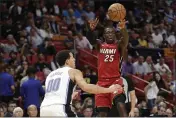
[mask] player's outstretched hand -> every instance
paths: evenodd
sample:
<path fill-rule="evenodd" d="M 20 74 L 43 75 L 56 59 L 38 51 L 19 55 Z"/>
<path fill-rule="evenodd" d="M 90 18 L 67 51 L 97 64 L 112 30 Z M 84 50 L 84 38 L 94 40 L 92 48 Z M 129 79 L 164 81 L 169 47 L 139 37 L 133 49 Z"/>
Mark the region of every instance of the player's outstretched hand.
<path fill-rule="evenodd" d="M 117 25 L 117 26 L 120 30 L 124 28 L 125 28 L 126 24 L 126 20 L 124 19 L 122 20 L 120 20 L 118 24 Z"/>
<path fill-rule="evenodd" d="M 94 30 L 96 27 L 99 21 L 99 19 L 97 18 L 94 20 L 89 20 L 88 22 L 91 30 Z"/>
<path fill-rule="evenodd" d="M 113 84 L 115 85 L 111 85 L 109 88 L 111 92 L 115 94 L 119 94 L 123 92 L 123 90 L 122 86 L 118 84 Z"/>

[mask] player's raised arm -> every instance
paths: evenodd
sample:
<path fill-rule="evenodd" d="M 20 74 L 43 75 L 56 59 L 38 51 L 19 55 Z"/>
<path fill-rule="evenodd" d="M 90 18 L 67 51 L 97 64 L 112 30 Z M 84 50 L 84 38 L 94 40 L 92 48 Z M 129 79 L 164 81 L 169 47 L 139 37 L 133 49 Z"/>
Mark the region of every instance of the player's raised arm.
<path fill-rule="evenodd" d="M 76 69 L 71 69 L 69 72 L 70 77 L 73 79 L 74 79 L 74 80 L 82 90 L 87 92 L 90 93 L 94 94 L 105 93 L 114 93 L 112 92 L 118 93 L 116 92 L 121 93 L 123 89 L 120 85 L 115 84 L 117 85 L 113 85 L 108 88 L 101 87 L 97 85 L 91 84 L 87 84 L 85 80 L 83 78 L 82 72 Z"/>
<path fill-rule="evenodd" d="M 93 31 L 95 29 L 99 22 L 99 19 L 97 18 L 94 20 L 90 20 L 88 21 L 90 29 L 90 31 Z M 99 39 L 96 39 L 98 44 L 101 44 L 103 42 Z"/>
<path fill-rule="evenodd" d="M 125 19 L 123 20 L 121 20 L 118 25 L 119 29 L 120 27 L 120 32 L 122 36 L 118 45 L 119 46 L 121 55 L 124 56 L 126 49 L 128 45 L 129 37 L 129 35 L 126 28 L 125 27 L 126 22 Z"/>

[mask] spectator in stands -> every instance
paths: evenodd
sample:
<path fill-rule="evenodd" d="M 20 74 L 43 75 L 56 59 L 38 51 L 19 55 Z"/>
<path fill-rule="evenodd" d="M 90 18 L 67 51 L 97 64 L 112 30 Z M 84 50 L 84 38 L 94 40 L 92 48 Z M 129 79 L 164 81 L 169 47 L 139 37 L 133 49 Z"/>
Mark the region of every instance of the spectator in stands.
<path fill-rule="evenodd" d="M 18 44 L 17 43 L 13 37 L 13 35 L 9 34 L 7 37 L 8 42 L 9 40 L 8 44 L 1 44 L 1 45 L 3 48 L 4 52 L 9 53 L 12 51 L 17 52 L 17 48 Z"/>
<path fill-rule="evenodd" d="M 8 35 L 13 33 L 15 31 L 11 30 L 13 29 L 12 26 L 12 19 L 7 16 L 7 18 L 5 20 L 4 24 L 2 24 L 1 33 L 3 34 L 0 34 L 4 37 L 7 37 Z"/>
<path fill-rule="evenodd" d="M 162 107 L 158 107 L 158 113 L 156 117 L 166 117 L 166 108 L 161 106 Z"/>
<path fill-rule="evenodd" d="M 24 17 L 23 16 L 23 11 L 22 7 L 23 1 L 19 0 L 16 0 L 14 5 L 13 5 L 9 8 L 9 12 L 13 22 L 13 24 L 17 22 L 18 21 L 22 21 Z"/>
<path fill-rule="evenodd" d="M 144 19 L 145 17 L 145 22 L 148 23 L 150 23 L 151 22 L 153 18 L 152 15 L 149 10 L 146 10 L 145 12 L 145 16 Z"/>
<path fill-rule="evenodd" d="M 89 6 L 87 6 L 86 11 L 86 13 L 85 13 L 89 21 L 90 20 L 94 20 L 95 18 L 95 14 Z"/>
<path fill-rule="evenodd" d="M 137 40 L 137 36 L 138 37 L 136 33 L 132 30 L 131 33 L 132 34 L 128 36 L 130 36 L 129 39 L 129 47 L 139 47 L 139 41 Z"/>
<path fill-rule="evenodd" d="M 51 33 L 51 28 L 49 22 L 49 17 L 50 16 L 46 15 L 44 16 L 43 17 L 41 27 L 41 29 L 45 30 L 47 33 Z"/>
<path fill-rule="evenodd" d="M 0 117 L 4 117 L 4 114 L 5 116 L 4 110 L 2 105 L 0 105 Z"/>
<path fill-rule="evenodd" d="M 78 37 L 76 39 L 76 48 L 87 49 L 88 49 L 92 50 L 92 46 L 87 38 L 80 33 L 78 33 Z"/>
<path fill-rule="evenodd" d="M 81 102 L 76 100 L 76 101 L 73 102 L 74 112 L 76 112 L 77 116 L 79 117 L 83 117 L 82 112 Z"/>
<path fill-rule="evenodd" d="M 51 15 L 50 18 L 49 27 L 50 25 L 51 31 L 53 34 L 60 34 L 59 27 L 59 26 L 56 21 L 56 18 L 55 17 Z"/>
<path fill-rule="evenodd" d="M 48 11 L 50 14 L 58 16 L 57 15 L 60 15 L 60 8 L 58 7 L 58 4 L 55 3 L 51 3 L 51 6 L 50 7 L 48 7 Z M 61 5 L 63 7 L 63 5 Z M 53 2 L 53 1 L 52 1 Z M 60 5 L 59 5 L 60 6 Z"/>
<path fill-rule="evenodd" d="M 32 104 L 36 105 L 39 110 L 40 106 L 40 96 L 44 96 L 44 92 L 45 93 L 39 80 L 35 80 L 35 77 L 36 69 L 32 67 L 29 67 L 27 71 L 27 74 L 29 78 L 27 81 L 22 84 L 20 91 L 20 93 L 24 100 L 24 108 L 26 111 L 28 107 Z"/>
<path fill-rule="evenodd" d="M 161 88 L 167 89 L 166 88 L 166 86 L 164 81 L 163 80 L 161 75 L 157 72 L 153 72 L 153 79 L 156 83 L 157 87 L 161 90 Z"/>
<path fill-rule="evenodd" d="M 150 74 L 155 71 L 154 62 L 153 64 L 152 57 L 151 56 L 147 56 L 146 60 L 143 64 L 145 69 L 145 74 Z"/>
<path fill-rule="evenodd" d="M 17 61 L 17 56 L 17 52 L 11 51 L 9 54 L 10 59 L 9 60 L 9 64 L 13 61 Z M 18 63 L 19 62 L 17 62 L 17 63 Z"/>
<path fill-rule="evenodd" d="M 26 76 L 23 77 L 20 82 L 20 87 L 21 87 L 23 83 L 27 81 L 29 77 L 28 77 L 27 73 Z"/>
<path fill-rule="evenodd" d="M 93 117 L 93 106 L 87 106 L 83 107 L 82 112 L 83 110 L 83 116 L 86 117 Z"/>
<path fill-rule="evenodd" d="M 140 116 L 139 109 L 138 108 L 134 108 L 134 117 L 139 117 Z"/>
<path fill-rule="evenodd" d="M 13 111 L 13 117 L 23 117 L 23 112 L 22 108 L 18 107 L 16 107 Z"/>
<path fill-rule="evenodd" d="M 149 109 L 147 109 L 147 105 L 146 101 L 143 100 L 141 103 L 140 114 L 141 112 L 141 117 L 147 117 L 151 114 L 150 113 Z"/>
<path fill-rule="evenodd" d="M 163 38 L 163 40 L 160 46 L 160 48 L 168 48 L 169 46 L 169 44 L 167 40 L 166 39 L 166 34 L 164 34 L 166 33 L 162 34 Z"/>
<path fill-rule="evenodd" d="M 154 41 L 153 43 L 152 36 L 148 35 L 150 36 L 147 36 L 148 44 L 148 48 L 155 48 Z"/>
<path fill-rule="evenodd" d="M 20 50 L 21 55 L 29 56 L 30 55 L 35 55 L 36 53 L 32 47 L 32 45 L 26 42 L 24 43 L 23 44 Z"/>
<path fill-rule="evenodd" d="M 170 25 L 174 20 L 173 11 L 169 6 L 166 8 L 165 15 L 164 20 L 166 20 Z"/>
<path fill-rule="evenodd" d="M 145 68 L 144 64 L 143 63 L 143 56 L 139 56 L 139 60 L 135 63 L 133 65 L 134 70 L 134 74 L 141 76 L 145 75 L 146 72 L 144 71 L 146 71 Z"/>
<path fill-rule="evenodd" d="M 45 58 L 43 53 L 39 53 L 38 56 L 38 61 L 39 62 L 35 63 L 35 67 L 37 70 L 38 71 L 43 71 L 44 68 L 49 68 L 49 65 L 46 63 Z"/>
<path fill-rule="evenodd" d="M 84 101 L 82 105 L 82 108 L 84 108 L 88 106 L 93 106 L 93 102 L 92 98 L 88 97 L 84 100 Z"/>
<path fill-rule="evenodd" d="M 42 10 L 39 2 L 38 1 L 35 5 L 35 7 L 34 14 L 36 18 L 39 18 L 43 16 L 43 11 Z"/>
<path fill-rule="evenodd" d="M 38 114 L 38 110 L 36 106 L 34 105 L 30 105 L 29 107 L 28 105 L 27 112 L 28 116 L 31 117 L 35 117 L 40 116 Z"/>
<path fill-rule="evenodd" d="M 76 18 L 73 16 L 72 18 L 71 16 L 70 23 L 68 26 L 68 29 L 72 31 L 74 35 L 75 34 L 78 32 L 78 31 L 76 23 Z"/>
<path fill-rule="evenodd" d="M 14 83 L 14 79 L 12 75 L 10 75 L 7 71 L 6 73 L 7 66 L 8 65 L 1 61 L 0 59 L 0 101 L 7 103 L 13 99 L 13 93 L 15 90 Z"/>
<path fill-rule="evenodd" d="M 157 71 L 161 74 L 159 75 L 171 74 L 171 70 L 169 69 L 168 65 L 165 64 L 165 62 L 164 58 L 160 58 L 159 63 L 158 62 L 155 66 L 156 71 Z"/>
<path fill-rule="evenodd" d="M 166 115 L 169 117 L 173 117 L 173 112 L 169 107 L 166 111 Z"/>
<path fill-rule="evenodd" d="M 163 38 L 161 34 L 159 34 L 159 29 L 158 28 L 153 31 L 155 31 L 152 35 L 152 41 L 154 42 L 155 46 L 155 48 L 160 48 L 158 47 L 162 44 Z"/>
<path fill-rule="evenodd" d="M 30 35 L 29 40 L 30 38 L 30 45 L 31 43 L 33 48 L 37 48 L 38 46 L 42 44 L 44 39 L 43 38 L 39 32 L 37 32 L 37 30 L 38 29 L 32 28 L 36 26 L 31 26 L 33 27 L 30 29 Z"/>
<path fill-rule="evenodd" d="M 166 110 L 167 106 L 167 103 L 166 105 L 165 101 L 161 101 L 158 105 L 160 107 L 164 107 Z"/>
<path fill-rule="evenodd" d="M 148 46 L 147 40 L 146 42 L 144 35 L 143 37 L 143 34 L 140 34 L 138 41 L 139 42 L 139 46 L 142 47 L 147 48 Z"/>
<path fill-rule="evenodd" d="M 75 10 L 76 23 L 77 25 L 78 30 L 80 30 L 83 26 L 85 24 L 84 19 L 85 15 L 85 11 L 83 10 L 83 6 L 80 4 L 78 4 L 78 9 Z"/>
<path fill-rule="evenodd" d="M 19 65 L 16 70 L 16 72 L 19 76 L 24 77 L 26 76 L 26 72 L 28 68 L 29 64 L 28 66 L 28 62 L 24 61 L 23 63 L 22 61 L 22 65 Z"/>
<path fill-rule="evenodd" d="M 155 101 L 157 97 L 159 90 L 159 88 L 157 86 L 155 81 L 153 80 L 155 79 L 151 79 L 149 83 L 144 89 L 145 94 L 146 98 L 147 104 L 148 107 L 146 107 L 150 110 L 152 110 L 153 106 L 154 108 L 155 102 Z"/>
<path fill-rule="evenodd" d="M 169 86 L 170 91 L 171 90 L 174 95 L 176 95 L 176 80 L 172 80 L 171 82 L 170 80 Z"/>
<path fill-rule="evenodd" d="M 12 117 L 13 115 L 13 111 L 17 106 L 15 102 L 11 101 L 8 103 L 8 109 L 5 115 L 5 117 Z"/>
<path fill-rule="evenodd" d="M 154 106 L 151 111 L 150 116 L 150 117 L 154 117 L 157 116 L 158 112 L 158 106 Z"/>
<path fill-rule="evenodd" d="M 45 38 L 44 42 L 40 45 L 38 47 L 38 53 L 43 53 L 45 55 L 52 55 L 56 54 L 56 50 L 54 46 L 53 47 L 53 43 L 52 43 L 50 38 Z"/>
<path fill-rule="evenodd" d="M 0 106 L 2 106 L 4 114 L 8 113 L 7 112 L 7 104 L 3 102 L 1 104 L 0 102 Z"/>
<path fill-rule="evenodd" d="M 173 47 L 176 43 L 176 37 L 174 32 L 170 32 L 172 33 L 169 33 L 169 37 L 166 39 L 170 46 Z"/>
<path fill-rule="evenodd" d="M 127 76 L 134 73 L 133 70 L 134 72 L 132 61 L 132 57 L 130 56 L 129 55 L 127 61 L 124 61 L 122 65 L 122 76 L 126 77 Z"/>
<path fill-rule="evenodd" d="M 64 44 L 68 50 L 70 50 L 74 51 L 74 38 L 72 32 L 73 31 L 68 31 L 68 37 L 64 40 Z"/>
<path fill-rule="evenodd" d="M 129 20 L 128 28 L 129 27 L 131 29 L 135 27 L 138 23 L 136 20 L 135 15 L 134 17 L 133 11 L 130 10 L 127 15 L 127 16 Z"/>

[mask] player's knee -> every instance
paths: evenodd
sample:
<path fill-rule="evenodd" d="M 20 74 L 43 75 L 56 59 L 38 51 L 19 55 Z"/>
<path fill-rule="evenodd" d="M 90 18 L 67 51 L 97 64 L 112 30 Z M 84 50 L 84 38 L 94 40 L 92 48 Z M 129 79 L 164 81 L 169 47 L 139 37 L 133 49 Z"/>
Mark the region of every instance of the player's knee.
<path fill-rule="evenodd" d="M 116 103 L 114 104 L 119 103 L 125 103 L 126 99 L 126 98 L 125 94 L 121 93 L 123 94 L 116 95 L 113 100 L 113 103 Z"/>
<path fill-rule="evenodd" d="M 97 113 L 98 111 L 97 117 L 107 117 L 107 115 L 110 110 L 108 107 L 100 107 L 98 108 L 97 109 Z"/>
<path fill-rule="evenodd" d="M 107 113 L 105 112 L 99 112 L 97 115 L 97 117 L 107 117 Z"/>

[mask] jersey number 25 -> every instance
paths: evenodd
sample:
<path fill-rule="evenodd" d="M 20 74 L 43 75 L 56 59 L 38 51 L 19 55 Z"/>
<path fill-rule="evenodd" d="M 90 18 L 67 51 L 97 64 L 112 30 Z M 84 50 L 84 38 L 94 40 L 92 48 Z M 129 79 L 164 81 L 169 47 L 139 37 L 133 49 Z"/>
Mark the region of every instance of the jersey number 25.
<path fill-rule="evenodd" d="M 105 62 L 113 62 L 114 58 L 114 55 L 105 55 L 104 63 Z"/>

